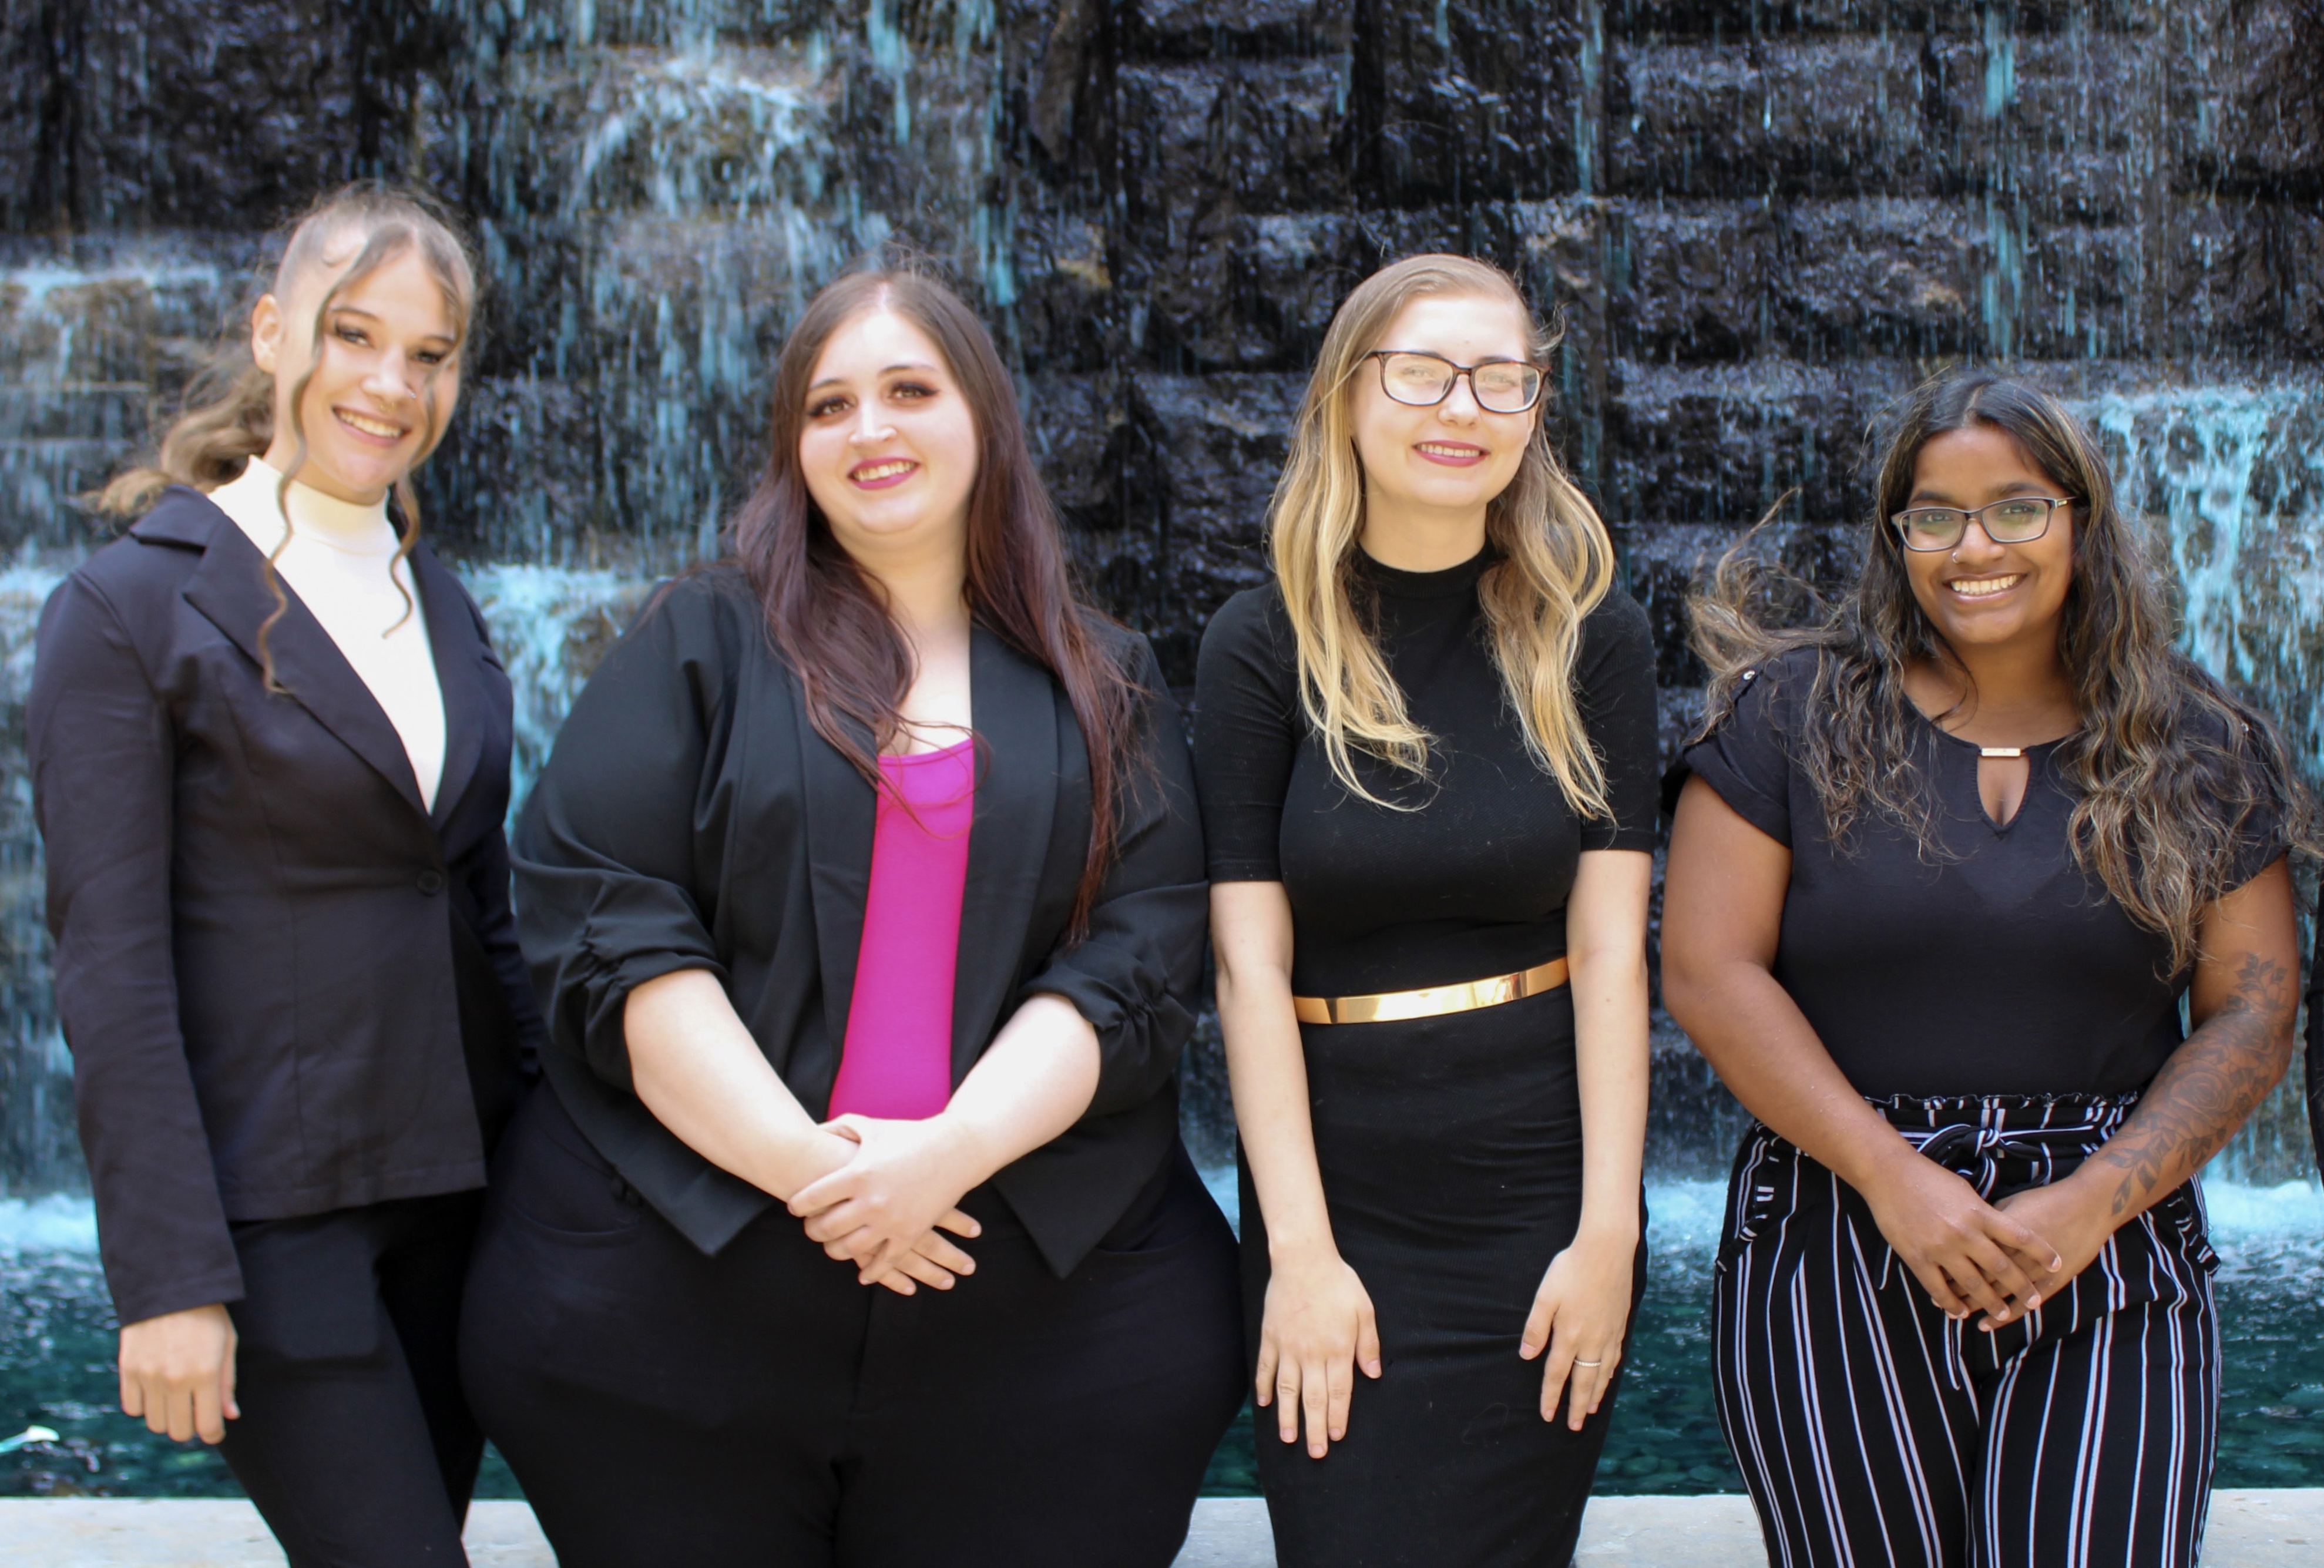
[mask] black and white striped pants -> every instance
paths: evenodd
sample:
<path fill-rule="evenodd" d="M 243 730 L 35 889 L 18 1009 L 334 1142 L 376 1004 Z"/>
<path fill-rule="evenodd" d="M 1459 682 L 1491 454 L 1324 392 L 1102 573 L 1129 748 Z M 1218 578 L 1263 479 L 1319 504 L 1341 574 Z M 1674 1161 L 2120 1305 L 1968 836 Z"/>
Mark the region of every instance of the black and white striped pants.
<path fill-rule="evenodd" d="M 1715 1289 L 1715 1361 L 1721 1422 L 1760 1516 L 1773 1568 L 2191 1568 L 2202 1536 L 2217 1441 L 2219 1355 L 2204 1215 L 2192 1182 L 2115 1235 L 2090 1268 L 2032 1314 L 1989 1334 L 1946 1316 L 1886 1244 L 1860 1194 L 1768 1129 L 1755 1125 L 1737 1157 Z M 2125 1121 L 2137 1096 L 1978 1097 L 1875 1102 L 1909 1141 L 1993 1198 L 2061 1177 Z"/>

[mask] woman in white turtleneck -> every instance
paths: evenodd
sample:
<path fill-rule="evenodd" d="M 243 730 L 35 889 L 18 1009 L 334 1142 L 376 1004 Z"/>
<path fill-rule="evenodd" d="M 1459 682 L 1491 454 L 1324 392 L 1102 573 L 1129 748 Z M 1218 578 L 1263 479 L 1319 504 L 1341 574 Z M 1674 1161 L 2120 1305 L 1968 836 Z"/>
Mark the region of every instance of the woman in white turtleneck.
<path fill-rule="evenodd" d="M 281 579 L 319 623 L 385 713 L 403 743 L 422 800 L 432 812 L 445 752 L 445 720 L 441 691 L 424 616 L 387 509 L 385 491 L 368 503 L 343 499 L 300 480 L 283 489 L 283 473 L 265 457 L 253 457 L 242 475 L 210 493 L 210 499 L 273 564 Z M 268 457 L 288 462 L 296 447 L 285 436 L 273 442 Z M 284 543 L 286 498 L 290 526 Z"/>
<path fill-rule="evenodd" d="M 462 1563 L 461 1526 L 484 1443 L 459 1388 L 456 1321 L 490 1148 L 517 1103 L 540 1025 L 511 925 L 505 840 L 512 696 L 473 601 L 418 536 L 409 474 L 435 447 L 455 407 L 475 281 L 464 245 L 427 202 L 373 185 L 328 197 L 297 226 L 221 395 L 191 408 L 165 435 L 156 466 L 123 475 L 100 501 L 135 523 L 60 586 L 43 613 L 28 724 L 37 813 L 46 843 L 57 986 L 119 1334 L 123 1408 L 159 1433 L 217 1443 L 295 1567 Z"/>

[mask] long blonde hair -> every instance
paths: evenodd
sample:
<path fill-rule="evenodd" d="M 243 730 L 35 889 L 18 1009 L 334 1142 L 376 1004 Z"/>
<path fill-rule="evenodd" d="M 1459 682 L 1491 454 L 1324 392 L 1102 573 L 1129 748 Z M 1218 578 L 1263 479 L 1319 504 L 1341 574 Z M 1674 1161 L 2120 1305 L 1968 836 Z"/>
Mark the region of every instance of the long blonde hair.
<path fill-rule="evenodd" d="M 342 265 L 337 254 L 350 240 L 360 242 L 316 307 L 310 334 L 312 354 L 287 391 L 296 454 L 278 490 L 285 532 L 262 569 L 276 607 L 259 630 L 259 646 L 268 690 L 281 691 L 269 649 L 270 634 L 290 607 L 275 564 L 290 540 L 288 488 L 309 455 L 300 403 L 321 359 L 329 310 L 348 288 L 406 252 L 417 252 L 441 288 L 454 327 L 455 346 L 444 364 L 455 364 L 470 343 L 477 285 L 469 246 L 447 211 L 422 194 L 375 181 L 359 181 L 320 197 L 293 222 L 270 290 L 287 301 L 297 281 L 315 267 Z M 160 437 L 154 457 L 121 473 L 84 503 L 101 513 L 126 519 L 143 515 L 169 484 L 183 484 L 208 493 L 238 476 L 273 441 L 278 376 L 255 364 L 245 315 L 189 386 L 182 410 Z M 392 486 L 402 525 L 391 576 L 413 608 L 396 567 L 419 542 L 420 512 L 408 471 Z M 430 453 L 444 433 L 431 376 L 423 401 L 430 430 L 415 466 Z"/>
<path fill-rule="evenodd" d="M 1353 754 L 1360 750 L 1425 778 L 1432 737 L 1410 720 L 1405 700 L 1349 588 L 1365 515 L 1364 474 L 1355 448 L 1351 404 L 1355 377 L 1397 315 L 1420 295 L 1499 297 L 1513 303 L 1527 323 L 1531 359 L 1544 364 L 1557 339 L 1532 315 L 1514 281 L 1495 267 L 1458 255 L 1425 254 L 1402 259 L 1370 276 L 1346 299 L 1332 320 L 1297 417 L 1287 462 L 1268 513 L 1272 559 L 1296 640 L 1304 711 L 1322 738 L 1334 774 L 1352 794 L 1387 807 L 1357 776 Z M 1514 479 L 1487 507 L 1487 539 L 1496 557 L 1478 587 L 1503 686 L 1535 761 L 1556 779 L 1568 803 L 1583 817 L 1609 817 L 1602 761 L 1587 736 L 1572 682 L 1582 621 L 1613 586 L 1618 565 L 1601 519 L 1565 474 L 1539 418 Z"/>

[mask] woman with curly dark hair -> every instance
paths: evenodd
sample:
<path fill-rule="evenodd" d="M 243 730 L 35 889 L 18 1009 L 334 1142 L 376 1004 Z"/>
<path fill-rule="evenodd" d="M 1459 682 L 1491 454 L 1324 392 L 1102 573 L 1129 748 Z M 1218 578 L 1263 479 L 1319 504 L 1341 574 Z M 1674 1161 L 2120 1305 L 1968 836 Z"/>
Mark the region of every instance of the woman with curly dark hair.
<path fill-rule="evenodd" d="M 1698 640 L 1716 678 L 1676 812 L 1663 923 L 1667 1006 L 1757 1120 L 1738 1154 L 1719 1266 L 1714 1335 L 1720 1414 L 1776 1562 L 2189 1565 L 2200 1543 L 2217 1434 L 2219 1360 L 2198 1173 L 2276 1084 L 2289 1061 L 2299 982 L 2288 849 L 2305 843 L 2303 801 L 2273 727 L 2173 649 L 2154 570 L 2117 508 L 2105 462 L 2086 431 L 2052 397 L 1987 372 L 1937 378 L 1909 400 L 1879 470 L 1877 518 L 1854 591 L 1812 628 L 1771 633 L 1754 614 L 1754 576 L 1732 555 L 1696 608 Z"/>

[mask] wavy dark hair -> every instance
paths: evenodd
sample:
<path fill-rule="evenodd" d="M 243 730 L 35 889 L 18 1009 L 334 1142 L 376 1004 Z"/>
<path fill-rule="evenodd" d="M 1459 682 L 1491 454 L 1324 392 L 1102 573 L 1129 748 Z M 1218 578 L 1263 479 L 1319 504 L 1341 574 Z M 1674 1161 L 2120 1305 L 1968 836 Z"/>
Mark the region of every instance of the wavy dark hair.
<path fill-rule="evenodd" d="M 285 533 L 263 567 L 263 581 L 276 605 L 257 633 L 266 689 L 280 693 L 270 638 L 290 604 L 275 566 L 292 538 L 287 491 L 309 453 L 301 404 L 322 358 L 330 311 L 342 296 L 360 280 L 407 253 L 417 252 L 441 291 L 454 326 L 455 347 L 444 365 L 457 365 L 472 352 L 477 286 L 472 247 L 456 216 L 425 192 L 377 180 L 359 180 L 321 195 L 291 221 L 269 291 L 287 303 L 299 279 L 319 268 L 341 268 L 317 303 L 310 327 L 311 356 L 294 374 L 285 395 L 296 452 L 278 491 Z M 158 437 L 154 454 L 115 477 L 84 502 L 97 512 L 125 520 L 140 516 L 174 483 L 209 492 L 235 478 L 273 443 L 279 377 L 258 367 L 251 355 L 249 309 L 244 310 L 189 386 L 182 409 Z M 407 471 L 392 487 L 401 522 L 398 551 L 390 571 L 410 616 L 416 607 L 397 567 L 418 544 L 420 522 L 420 504 Z M 431 454 L 445 431 L 436 393 L 440 367 L 429 377 L 422 401 L 430 429 L 414 466 Z"/>
<path fill-rule="evenodd" d="M 1120 798 L 1143 757 L 1138 707 L 1142 690 L 1122 662 L 1122 641 L 1107 619 L 1075 592 L 1056 515 L 1028 448 L 1012 382 L 987 330 L 962 300 L 936 279 L 912 269 L 872 269 L 844 275 L 815 295 L 785 342 L 775 372 L 767 468 L 728 527 L 730 551 L 765 608 L 770 635 L 801 683 L 811 724 L 875 788 L 884 788 L 876 756 L 893 739 L 915 670 L 912 656 L 876 585 L 841 545 L 808 493 L 798 450 L 812 374 L 829 339 L 848 322 L 871 310 L 890 310 L 923 331 L 937 348 L 973 415 L 979 438 L 978 473 L 968 500 L 965 592 L 973 619 L 1057 679 L 1072 706 L 1088 753 L 1093 798 L 1090 840 L 1068 928 L 1080 934 L 1116 853 Z"/>
<path fill-rule="evenodd" d="M 1821 800 L 1830 837 L 1843 848 L 1867 813 L 1882 814 L 1913 831 L 1925 860 L 1949 859 L 1936 837 L 1936 809 L 1921 761 L 1928 739 L 1902 678 L 1915 660 L 1960 667 L 1914 595 L 1897 534 L 1884 520 L 1908 506 L 1923 447 L 1945 432 L 1984 427 L 2007 434 L 2073 504 L 2073 569 L 2059 630 L 2061 657 L 2072 682 L 2082 728 L 2059 746 L 2055 761 L 2078 797 L 2069 824 L 2075 859 L 2139 925 L 2167 938 L 2174 976 L 2195 960 L 2201 912 L 2228 889 L 2239 837 L 2254 819 L 2280 815 L 2296 847 L 2313 851 L 2310 805 L 2275 726 L 2176 649 L 2158 570 L 2118 508 L 2109 468 L 2090 433 L 2052 395 L 1987 370 L 1944 372 L 1916 389 L 1891 416 L 1857 582 L 1830 608 L 1762 560 L 1749 535 L 1722 558 L 1689 603 L 1695 647 L 1713 673 L 1703 732 L 1732 712 L 1744 670 L 1790 650 L 1813 650 L 1816 668 L 1795 755 Z M 1806 610 L 1810 623 L 1786 629 L 1769 624 L 1784 613 Z"/>

